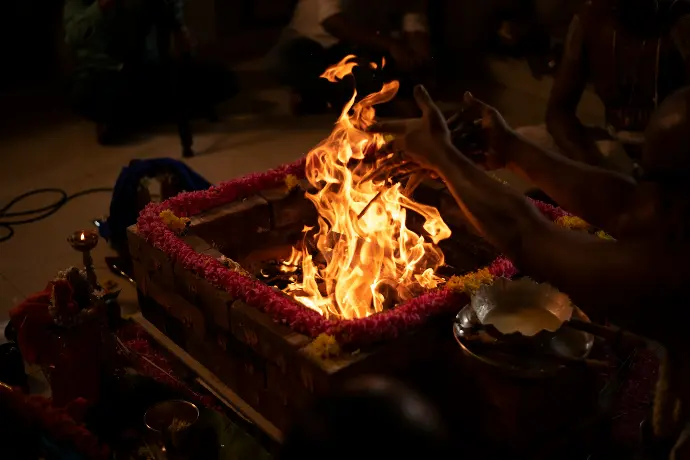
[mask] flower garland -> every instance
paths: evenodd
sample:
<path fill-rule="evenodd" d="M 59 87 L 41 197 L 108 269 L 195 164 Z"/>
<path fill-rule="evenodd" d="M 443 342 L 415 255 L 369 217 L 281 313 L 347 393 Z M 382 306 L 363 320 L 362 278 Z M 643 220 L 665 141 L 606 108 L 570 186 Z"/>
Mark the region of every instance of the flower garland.
<path fill-rule="evenodd" d="M 425 323 L 429 317 L 456 310 L 466 296 L 466 292 L 496 277 L 513 277 L 517 271 L 511 262 L 504 257 L 500 257 L 487 267 L 474 273 L 452 279 L 448 289 L 432 290 L 393 309 L 364 318 L 352 320 L 327 319 L 315 311 L 301 305 L 264 283 L 233 270 L 211 256 L 197 253 L 177 235 L 178 225 L 167 225 L 176 221 L 171 216 L 183 219 L 267 189 L 280 187 L 293 188 L 304 175 L 305 157 L 297 161 L 263 173 L 257 173 L 222 183 L 207 190 L 182 193 L 162 203 L 149 203 L 140 214 L 137 224 L 139 232 L 146 240 L 191 271 L 238 299 L 268 314 L 273 320 L 287 325 L 295 331 L 315 338 L 322 334 L 334 337 L 340 345 L 359 346 L 392 339 Z M 581 219 L 576 218 L 561 209 L 539 201 L 531 200 L 546 217 L 560 225 L 570 228 L 578 228 L 583 225 Z"/>
<path fill-rule="evenodd" d="M 10 410 L 9 416 L 13 416 L 26 423 L 32 428 L 37 428 L 51 440 L 61 447 L 72 449 L 86 458 L 97 460 L 110 458 L 110 452 L 107 446 L 100 444 L 98 439 L 80 422 L 85 414 L 87 402 L 83 399 L 76 399 L 63 408 L 54 407 L 51 399 L 38 395 L 25 395 L 19 390 L 15 390 L 0 384 L 0 396 Z"/>

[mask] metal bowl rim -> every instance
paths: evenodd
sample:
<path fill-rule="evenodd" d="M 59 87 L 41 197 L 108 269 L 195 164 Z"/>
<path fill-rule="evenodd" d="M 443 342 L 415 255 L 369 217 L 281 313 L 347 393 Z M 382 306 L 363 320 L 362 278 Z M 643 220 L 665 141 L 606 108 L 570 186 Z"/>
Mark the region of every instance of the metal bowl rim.
<path fill-rule="evenodd" d="M 158 433 L 162 433 L 162 431 L 154 428 L 150 426 L 147 422 L 147 416 L 151 410 L 162 404 L 166 403 L 170 403 L 179 402 L 189 406 L 193 407 L 196 413 L 196 418 L 195 423 L 199 419 L 200 415 L 200 411 L 197 405 L 189 401 L 181 399 L 173 399 L 169 400 L 161 401 L 148 408 L 144 414 L 144 424 L 146 428 L 154 432 Z"/>
<path fill-rule="evenodd" d="M 522 371 L 510 369 L 506 369 L 502 364 L 494 360 L 482 356 L 475 353 L 466 346 L 457 332 L 458 325 L 455 320 L 453 323 L 453 335 L 455 340 L 460 346 L 463 352 L 472 358 L 477 360 L 483 364 L 487 365 L 496 370 L 507 373 L 514 376 L 537 379 L 550 377 L 557 374 L 557 370 L 540 372 L 538 371 Z M 578 319 L 591 324 L 591 320 L 587 314 L 574 304 L 573 307 L 573 312 L 582 316 Z M 467 307 L 471 305 L 467 303 L 458 312 L 455 317 L 456 318 Z"/>

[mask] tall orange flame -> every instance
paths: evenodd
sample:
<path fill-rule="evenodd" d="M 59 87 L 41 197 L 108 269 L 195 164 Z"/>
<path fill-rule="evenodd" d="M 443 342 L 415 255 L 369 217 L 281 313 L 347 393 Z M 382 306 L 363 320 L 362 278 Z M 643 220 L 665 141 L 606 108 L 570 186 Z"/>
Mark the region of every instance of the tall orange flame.
<path fill-rule="evenodd" d="M 319 215 L 317 232 L 305 227 L 305 239 L 312 237 L 316 247 L 325 260 L 325 265 L 314 262 L 306 240 L 300 249 L 295 248 L 285 267 L 302 265 L 302 280 L 291 284 L 286 289 L 295 299 L 325 316 L 349 319 L 364 317 L 382 311 L 386 300 L 403 301 L 415 296 L 425 289 L 435 288 L 441 279 L 433 273 L 445 260 L 436 243 L 450 236 L 451 232 L 435 208 L 417 203 L 407 196 L 400 183 L 391 183 L 384 179 L 370 178 L 377 165 L 353 160 L 363 160 L 370 147 L 381 148 L 385 143 L 383 135 L 364 132 L 374 122 L 375 112 L 373 105 L 392 100 L 399 88 L 397 80 L 385 84 L 379 92 L 370 94 L 355 104 L 356 91 L 344 108 L 330 136 L 308 153 L 306 161 L 306 178 L 318 191 L 305 194 L 315 205 Z M 351 74 L 356 65 L 351 54 L 321 76 L 333 82 Z M 410 230 L 406 224 L 408 209 L 424 217 L 423 227 L 431 241 Z"/>

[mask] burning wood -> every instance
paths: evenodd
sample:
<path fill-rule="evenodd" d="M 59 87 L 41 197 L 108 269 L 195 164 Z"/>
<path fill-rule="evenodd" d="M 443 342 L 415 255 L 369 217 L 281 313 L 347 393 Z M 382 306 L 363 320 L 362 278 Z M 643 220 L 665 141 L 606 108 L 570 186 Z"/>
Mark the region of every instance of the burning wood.
<path fill-rule="evenodd" d="M 391 100 L 398 90 L 398 81 L 385 84 L 380 92 L 368 95 L 355 104 L 355 94 L 345 107 L 331 135 L 308 154 L 306 162 L 306 178 L 318 190 L 305 196 L 314 203 L 319 215 L 317 229 L 305 229 L 304 244 L 295 248 L 291 257 L 283 263 L 296 276 L 298 265 L 301 270 L 301 280 L 292 282 L 284 290 L 300 302 L 326 316 L 350 319 L 368 316 L 437 286 L 443 279 L 434 273 L 444 262 L 444 256 L 437 244 L 451 235 L 450 229 L 443 221 L 437 209 L 414 201 L 409 197 L 421 180 L 421 171 L 416 166 L 404 163 L 399 153 L 387 153 L 383 160 L 377 153 L 388 144 L 383 136 L 364 131 L 374 122 L 374 105 Z M 324 73 L 323 77 L 333 81 L 350 74 L 354 64 L 349 56 Z M 423 219 L 423 235 L 415 233 L 407 223 L 408 211 L 412 211 Z M 375 162 L 369 159 L 373 151 Z"/>

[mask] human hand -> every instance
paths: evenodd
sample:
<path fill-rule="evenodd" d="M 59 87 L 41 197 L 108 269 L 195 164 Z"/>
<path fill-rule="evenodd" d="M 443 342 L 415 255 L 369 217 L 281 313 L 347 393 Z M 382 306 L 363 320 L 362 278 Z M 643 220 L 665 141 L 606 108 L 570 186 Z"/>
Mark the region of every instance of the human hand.
<path fill-rule="evenodd" d="M 466 92 L 464 96 L 464 102 L 470 110 L 475 111 L 479 116 L 476 122 L 481 126 L 487 145 L 486 157 L 484 165 L 488 170 L 502 168 L 506 166 L 507 156 L 509 149 L 508 145 L 511 138 L 515 136 L 515 133 L 502 116 L 495 108 L 475 98 L 470 92 Z"/>
<path fill-rule="evenodd" d="M 386 133 L 396 135 L 393 146 L 396 150 L 402 150 L 405 155 L 425 168 L 438 174 L 448 164 L 449 160 L 447 147 L 451 145 L 450 136 L 450 131 L 441 112 L 432 100 L 425 88 L 421 85 L 414 88 L 414 98 L 422 113 L 422 118 L 377 123 L 369 127 L 367 131 L 377 133 Z"/>

